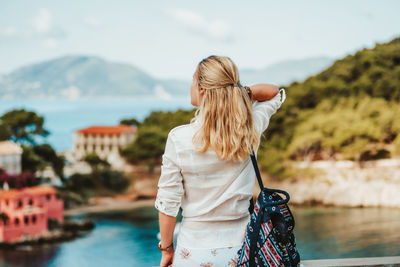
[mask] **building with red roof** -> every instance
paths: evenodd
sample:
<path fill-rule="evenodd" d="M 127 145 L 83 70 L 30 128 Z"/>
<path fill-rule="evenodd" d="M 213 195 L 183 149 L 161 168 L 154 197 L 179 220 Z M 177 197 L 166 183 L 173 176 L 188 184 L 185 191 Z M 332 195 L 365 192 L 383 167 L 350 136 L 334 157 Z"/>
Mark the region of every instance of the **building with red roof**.
<path fill-rule="evenodd" d="M 123 148 L 135 140 L 137 131 L 136 127 L 121 124 L 116 126 L 92 126 L 74 131 L 74 152 L 75 158 L 79 160 L 89 153 L 95 153 L 100 157 L 109 161 L 114 167 L 118 168 L 125 164 L 123 159 L 119 154 L 119 148 Z"/>

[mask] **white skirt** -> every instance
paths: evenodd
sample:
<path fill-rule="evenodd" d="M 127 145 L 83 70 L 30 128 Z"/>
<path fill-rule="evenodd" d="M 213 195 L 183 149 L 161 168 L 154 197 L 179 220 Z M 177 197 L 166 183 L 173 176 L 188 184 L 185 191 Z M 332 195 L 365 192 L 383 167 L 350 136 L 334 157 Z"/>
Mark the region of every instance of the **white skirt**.
<path fill-rule="evenodd" d="M 245 237 L 247 224 L 250 220 L 250 215 L 245 216 L 234 220 L 216 221 L 194 221 L 189 218 L 183 218 L 180 226 L 176 244 L 186 248 L 199 249 L 203 249 L 220 248 L 237 246 L 243 243 Z"/>
<path fill-rule="evenodd" d="M 176 245 L 172 266 L 175 267 L 190 267 L 194 266 L 207 267 L 236 266 L 238 258 L 237 257 L 237 253 L 241 246 L 241 245 L 230 247 L 208 249 L 188 248 L 182 247 L 178 244 Z"/>

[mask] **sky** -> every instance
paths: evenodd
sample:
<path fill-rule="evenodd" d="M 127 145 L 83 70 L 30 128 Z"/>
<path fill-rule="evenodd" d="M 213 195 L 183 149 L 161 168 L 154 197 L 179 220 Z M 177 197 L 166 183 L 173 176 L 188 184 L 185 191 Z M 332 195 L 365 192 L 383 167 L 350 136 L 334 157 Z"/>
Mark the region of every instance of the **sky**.
<path fill-rule="evenodd" d="M 114 1 L 94 0 L 45 1 L 41 0 L 1 0 L 0 5 L 0 74 L 6 74 L 22 66 L 72 54 L 99 56 L 107 60 L 131 64 L 158 78 L 191 80 L 195 67 L 200 60 L 212 54 L 228 56 L 236 63 L 239 69 L 250 68 L 258 69 L 281 61 L 323 56 L 334 58 L 340 58 L 365 47 L 371 48 L 377 43 L 386 42 L 400 35 L 400 17 L 397 13 L 400 9 L 400 1 L 379 0 L 373 1 L 344 0 L 326 1 L 319 0 L 267 1 L 258 0 L 248 1 L 227 0 L 177 1 L 173 0 L 165 1 L 147 0 L 149 1 L 119 0 Z"/>

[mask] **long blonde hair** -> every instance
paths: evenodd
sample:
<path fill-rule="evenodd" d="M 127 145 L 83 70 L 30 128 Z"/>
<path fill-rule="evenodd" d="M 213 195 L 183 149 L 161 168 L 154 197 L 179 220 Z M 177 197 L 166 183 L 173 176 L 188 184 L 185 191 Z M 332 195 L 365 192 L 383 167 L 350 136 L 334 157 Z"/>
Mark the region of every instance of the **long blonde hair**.
<path fill-rule="evenodd" d="M 200 147 L 196 147 L 196 152 L 205 153 L 210 146 L 215 152 L 219 159 L 224 160 L 232 160 L 236 162 L 244 160 L 259 144 L 259 139 L 257 131 L 254 124 L 252 110 L 252 102 L 247 92 L 240 83 L 238 69 L 232 60 L 228 57 L 211 55 L 200 62 L 197 67 L 194 77 L 197 81 L 198 86 L 204 88 L 204 93 L 200 107 L 196 110 L 195 115 L 191 122 L 198 120 L 202 125 L 195 133 L 192 140 L 195 145 L 200 144 Z"/>

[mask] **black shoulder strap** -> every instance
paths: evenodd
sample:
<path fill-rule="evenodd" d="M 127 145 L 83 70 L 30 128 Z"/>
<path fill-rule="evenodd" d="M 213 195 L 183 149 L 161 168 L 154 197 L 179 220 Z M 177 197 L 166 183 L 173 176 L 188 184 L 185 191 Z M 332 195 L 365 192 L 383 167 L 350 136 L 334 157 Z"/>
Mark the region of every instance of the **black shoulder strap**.
<path fill-rule="evenodd" d="M 253 150 L 251 155 L 250 155 L 257 178 L 257 180 L 261 190 L 262 191 L 264 187 L 261 178 L 257 163 L 254 150 Z M 253 196 L 250 200 L 249 211 L 250 215 L 251 213 L 252 215 L 254 208 Z"/>
<path fill-rule="evenodd" d="M 261 191 L 267 191 L 270 193 L 277 193 L 285 195 L 285 197 L 286 198 L 282 199 L 268 203 L 268 206 L 279 205 L 288 203 L 290 199 L 290 195 L 286 191 L 279 189 L 273 189 L 265 187 L 264 186 L 261 177 L 258 167 L 254 151 L 252 151 L 251 157 L 254 169 L 255 169 L 255 171 L 258 183 Z M 250 199 L 250 207 L 255 204 L 252 204 L 252 199 Z"/>
<path fill-rule="evenodd" d="M 260 187 L 260 190 L 263 190 L 264 188 L 263 184 L 259 170 L 256 159 L 254 150 L 253 149 L 251 156 L 250 154 L 251 158 L 256 175 L 258 183 Z"/>

